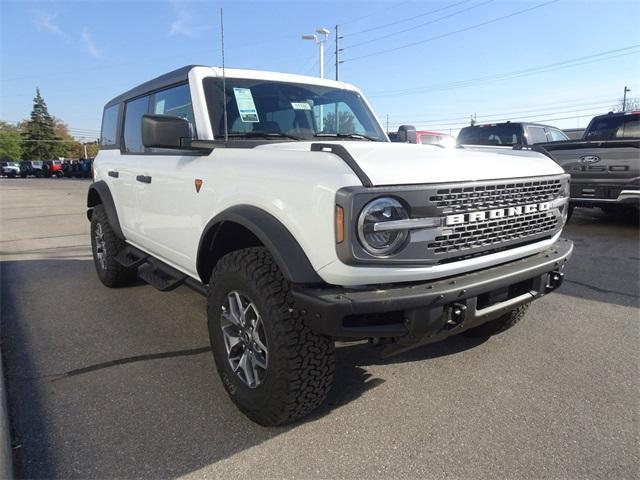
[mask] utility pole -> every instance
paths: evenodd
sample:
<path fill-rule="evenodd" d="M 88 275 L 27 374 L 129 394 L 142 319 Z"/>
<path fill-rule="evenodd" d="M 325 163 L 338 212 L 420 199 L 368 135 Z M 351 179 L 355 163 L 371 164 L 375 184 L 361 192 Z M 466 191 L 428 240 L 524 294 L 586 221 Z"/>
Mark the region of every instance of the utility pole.
<path fill-rule="evenodd" d="M 628 92 L 632 92 L 631 91 L 626 85 L 624 88 L 623 100 L 622 109 L 623 114 L 626 110 L 626 97 Z"/>
<path fill-rule="evenodd" d="M 84 158 L 87 159 L 88 157 L 87 148 L 86 143 L 83 143 L 84 151 Z"/>
<path fill-rule="evenodd" d="M 335 80 L 338 81 L 339 79 L 339 65 L 344 62 L 339 60 L 339 56 L 340 52 L 344 49 L 339 48 L 339 40 L 343 38 L 339 34 L 339 25 L 336 25 L 335 28 Z"/>
<path fill-rule="evenodd" d="M 386 114 L 386 131 L 388 134 L 389 130 L 389 114 Z"/>
<path fill-rule="evenodd" d="M 471 115 L 470 116 L 470 125 L 473 126 L 475 125 L 476 121 L 476 115 L 475 113 Z"/>

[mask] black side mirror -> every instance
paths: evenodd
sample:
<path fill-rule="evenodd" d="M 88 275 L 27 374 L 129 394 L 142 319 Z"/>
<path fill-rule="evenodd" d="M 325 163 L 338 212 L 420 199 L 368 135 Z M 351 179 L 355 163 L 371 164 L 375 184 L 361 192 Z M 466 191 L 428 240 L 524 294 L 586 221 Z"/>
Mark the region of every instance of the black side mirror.
<path fill-rule="evenodd" d="M 180 117 L 165 115 L 157 115 L 145 114 L 142 118 L 142 142 L 145 147 L 173 149 L 186 149 L 190 148 L 191 134 L 190 126 L 188 121 Z"/>
<path fill-rule="evenodd" d="M 403 125 L 398 128 L 398 138 L 400 142 L 407 143 L 417 143 L 417 139 L 416 130 L 415 126 L 409 125 Z"/>

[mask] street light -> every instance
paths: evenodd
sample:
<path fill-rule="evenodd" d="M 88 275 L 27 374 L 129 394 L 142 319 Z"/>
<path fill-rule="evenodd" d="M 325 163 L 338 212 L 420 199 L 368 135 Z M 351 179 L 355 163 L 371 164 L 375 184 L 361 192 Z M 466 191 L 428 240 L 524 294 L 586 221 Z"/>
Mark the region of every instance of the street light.
<path fill-rule="evenodd" d="M 323 28 L 318 28 L 315 34 L 306 34 L 302 35 L 302 40 L 313 40 L 319 47 L 319 77 L 324 79 L 324 45 L 330 33 L 330 30 Z M 323 123 L 323 106 L 320 104 L 319 109 L 318 127 L 320 132 L 322 132 L 324 128 Z"/>
<path fill-rule="evenodd" d="M 302 35 L 302 40 L 313 40 L 319 47 L 319 74 L 320 78 L 324 78 L 324 45 L 330 33 L 330 30 L 323 28 L 318 28 L 315 34 L 306 34 Z"/>

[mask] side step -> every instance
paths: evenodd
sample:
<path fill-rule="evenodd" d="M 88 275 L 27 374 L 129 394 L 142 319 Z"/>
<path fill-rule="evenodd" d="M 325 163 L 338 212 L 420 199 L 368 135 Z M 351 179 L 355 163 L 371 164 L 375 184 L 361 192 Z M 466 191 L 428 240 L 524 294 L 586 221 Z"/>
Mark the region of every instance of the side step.
<path fill-rule="evenodd" d="M 136 248 L 128 244 L 123 250 L 116 255 L 115 260 L 125 268 L 133 268 L 138 267 L 147 261 L 149 257 L 147 254 Z"/>
<path fill-rule="evenodd" d="M 151 285 L 155 288 L 161 291 L 169 291 L 174 289 L 183 284 L 187 278 L 187 275 L 165 264 L 159 262 L 153 259 L 148 259 L 146 263 L 138 268 L 138 276 L 143 280 Z"/>

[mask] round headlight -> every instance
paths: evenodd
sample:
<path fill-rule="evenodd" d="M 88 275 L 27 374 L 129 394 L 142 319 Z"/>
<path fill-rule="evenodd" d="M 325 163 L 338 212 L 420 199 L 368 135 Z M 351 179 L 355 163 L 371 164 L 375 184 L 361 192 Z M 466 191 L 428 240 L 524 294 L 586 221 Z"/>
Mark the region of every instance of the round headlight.
<path fill-rule="evenodd" d="M 392 229 L 384 229 L 379 226 L 386 222 L 408 219 L 408 215 L 404 207 L 398 200 L 388 197 L 382 197 L 372 201 L 365 206 L 360 214 L 358 221 L 358 237 L 363 247 L 370 253 L 377 256 L 385 256 L 393 253 L 403 246 L 409 234 L 408 230 Z M 377 223 L 379 225 L 378 229 L 374 228 Z"/>

